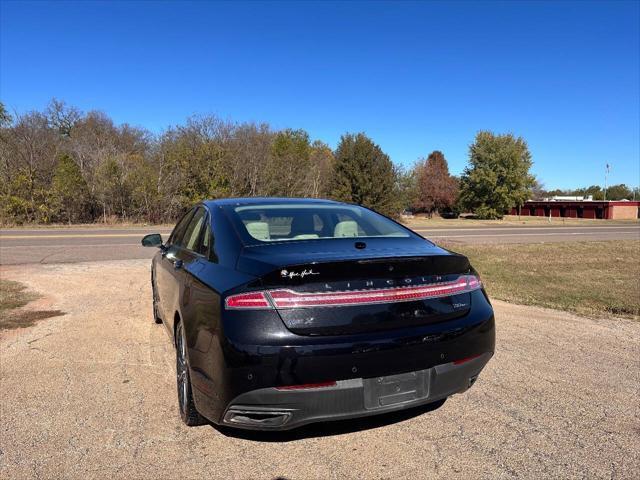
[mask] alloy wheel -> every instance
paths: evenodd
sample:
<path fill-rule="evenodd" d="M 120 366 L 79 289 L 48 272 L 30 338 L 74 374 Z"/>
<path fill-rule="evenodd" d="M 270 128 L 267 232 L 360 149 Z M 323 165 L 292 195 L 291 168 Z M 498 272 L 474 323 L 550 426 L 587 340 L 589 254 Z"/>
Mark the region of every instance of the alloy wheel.
<path fill-rule="evenodd" d="M 183 414 L 186 410 L 188 399 L 188 369 L 186 357 L 186 346 L 184 340 L 182 325 L 179 325 L 176 337 L 177 345 L 177 384 L 180 409 Z"/>

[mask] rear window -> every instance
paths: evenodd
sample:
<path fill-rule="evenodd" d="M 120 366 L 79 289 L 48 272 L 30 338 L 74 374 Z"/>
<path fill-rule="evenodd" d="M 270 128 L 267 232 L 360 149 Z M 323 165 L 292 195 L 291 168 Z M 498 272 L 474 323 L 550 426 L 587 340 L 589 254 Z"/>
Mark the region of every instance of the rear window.
<path fill-rule="evenodd" d="M 408 231 L 389 219 L 362 207 L 345 205 L 297 204 L 287 203 L 275 204 L 241 205 L 227 208 L 241 235 L 250 243 L 342 238 L 399 237 L 410 237 Z"/>

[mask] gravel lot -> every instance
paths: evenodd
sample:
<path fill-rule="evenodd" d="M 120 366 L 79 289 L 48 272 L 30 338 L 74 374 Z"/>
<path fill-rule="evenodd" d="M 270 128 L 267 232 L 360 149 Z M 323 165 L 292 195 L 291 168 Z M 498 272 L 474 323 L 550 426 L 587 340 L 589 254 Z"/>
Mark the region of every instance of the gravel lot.
<path fill-rule="evenodd" d="M 496 355 L 471 391 L 452 398 L 435 411 L 418 410 L 387 417 L 312 426 L 286 434 L 237 433 L 208 426 L 189 429 L 178 420 L 173 351 L 165 331 L 150 320 L 149 260 L 129 260 L 78 264 L 2 267 L 2 277 L 17 280 L 48 296 L 37 303 L 68 312 L 27 329 L 4 332 L 0 340 L 0 478 L 408 478 L 631 478 L 640 471 L 640 323 L 627 320 L 587 319 L 560 312 L 495 302 L 498 333 Z"/>

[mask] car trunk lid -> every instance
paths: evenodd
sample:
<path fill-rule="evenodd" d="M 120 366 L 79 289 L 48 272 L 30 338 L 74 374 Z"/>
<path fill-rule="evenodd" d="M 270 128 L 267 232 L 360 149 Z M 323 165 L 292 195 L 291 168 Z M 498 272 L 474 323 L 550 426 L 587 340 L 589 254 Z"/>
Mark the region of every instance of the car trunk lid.
<path fill-rule="evenodd" d="M 243 261 L 254 269 L 262 269 L 264 273 L 256 286 L 266 293 L 266 298 L 271 307 L 276 309 L 288 329 L 297 334 L 306 335 L 344 335 L 415 326 L 454 319 L 467 313 L 471 303 L 470 291 L 478 286 L 470 284 L 470 266 L 467 258 L 432 245 L 428 241 L 402 240 L 392 249 L 385 245 L 373 245 L 364 249 L 345 249 L 343 245 L 326 245 L 323 250 L 314 251 L 317 245 L 307 245 L 304 250 L 293 244 L 254 248 L 244 254 Z"/>

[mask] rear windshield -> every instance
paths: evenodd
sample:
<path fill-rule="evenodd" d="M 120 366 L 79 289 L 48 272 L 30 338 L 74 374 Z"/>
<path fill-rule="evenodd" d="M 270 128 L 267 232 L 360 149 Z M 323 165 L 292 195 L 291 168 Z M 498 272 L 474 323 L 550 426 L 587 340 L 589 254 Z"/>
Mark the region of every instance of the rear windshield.
<path fill-rule="evenodd" d="M 275 204 L 243 205 L 228 208 L 232 218 L 245 241 L 249 243 L 341 238 L 398 237 L 410 237 L 408 231 L 389 219 L 362 207 L 346 205 L 296 204 L 289 203 Z"/>

